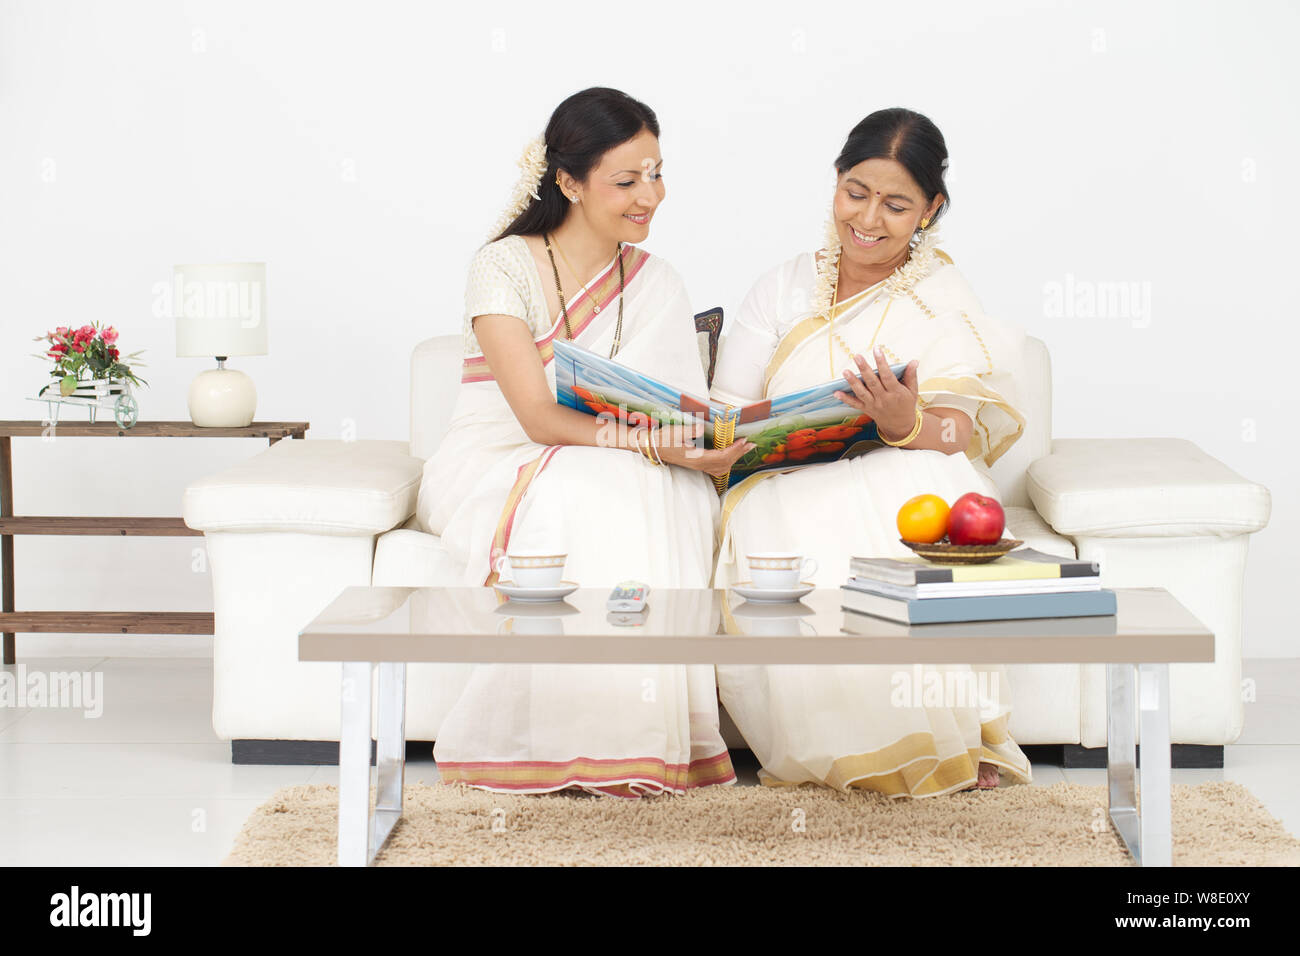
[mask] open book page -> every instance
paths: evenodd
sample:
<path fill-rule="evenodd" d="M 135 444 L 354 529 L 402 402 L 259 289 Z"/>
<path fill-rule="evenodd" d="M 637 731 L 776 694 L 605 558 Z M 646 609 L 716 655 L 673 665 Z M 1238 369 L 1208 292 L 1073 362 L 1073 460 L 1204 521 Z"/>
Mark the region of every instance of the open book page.
<path fill-rule="evenodd" d="M 719 491 L 758 471 L 836 460 L 861 454 L 881 446 L 872 418 L 843 403 L 835 394 L 848 388 L 843 378 L 737 408 L 684 393 L 662 382 L 562 340 L 554 341 L 557 402 L 595 416 L 605 414 L 634 424 L 645 423 L 642 414 L 661 424 L 705 424 L 704 447 L 723 447 L 745 438 L 758 446 L 738 460 L 725 484 L 719 479 Z M 902 375 L 906 363 L 890 366 L 897 377 Z"/>
<path fill-rule="evenodd" d="M 758 446 L 736 462 L 728 480 L 728 487 L 758 471 L 831 461 L 859 455 L 882 446 L 871 418 L 842 402 L 835 393 L 849 390 L 843 378 L 729 410 L 714 402 L 714 420 L 720 424 L 730 417 L 735 419 L 735 427 L 730 441 L 747 440 Z M 895 375 L 901 378 L 906 363 L 890 366 Z"/>
<path fill-rule="evenodd" d="M 632 424 L 650 424 L 641 416 L 647 416 L 657 424 L 694 424 L 707 419 L 708 407 L 706 402 L 612 360 L 581 348 L 563 340 L 554 340 L 557 403 L 596 416 L 605 414 Z"/>

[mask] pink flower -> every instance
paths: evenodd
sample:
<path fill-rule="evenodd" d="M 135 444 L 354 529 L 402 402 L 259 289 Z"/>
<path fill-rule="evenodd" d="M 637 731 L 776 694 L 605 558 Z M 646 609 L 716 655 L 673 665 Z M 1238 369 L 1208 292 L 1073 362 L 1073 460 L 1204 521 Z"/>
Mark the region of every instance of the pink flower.
<path fill-rule="evenodd" d="M 110 326 L 101 333 L 101 337 L 106 344 L 111 346 L 117 341 L 119 334 L 115 328 Z"/>
<path fill-rule="evenodd" d="M 73 343 L 72 347 L 73 351 L 75 351 L 79 353 L 84 352 L 84 345 L 80 341 Z"/>
<path fill-rule="evenodd" d="M 54 335 L 62 337 L 68 335 L 71 330 L 67 327 L 60 326 L 55 329 Z"/>

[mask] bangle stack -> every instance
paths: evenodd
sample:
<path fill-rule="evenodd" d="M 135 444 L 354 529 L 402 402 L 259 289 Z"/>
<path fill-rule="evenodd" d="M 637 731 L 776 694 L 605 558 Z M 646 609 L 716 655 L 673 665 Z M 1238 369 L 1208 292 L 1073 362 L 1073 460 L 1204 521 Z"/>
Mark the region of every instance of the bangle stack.
<path fill-rule="evenodd" d="M 923 415 L 921 407 L 918 402 L 916 406 L 916 420 L 911 432 L 905 438 L 895 441 L 887 438 L 877 429 L 877 435 L 883 443 L 896 447 L 906 445 L 916 438 L 923 426 Z"/>
<path fill-rule="evenodd" d="M 663 467 L 664 463 L 658 453 L 656 437 L 656 430 L 641 426 L 634 430 L 632 434 L 632 442 L 637 451 L 653 464 Z M 640 441 L 640 433 L 647 433 L 646 443 L 643 447 Z"/>

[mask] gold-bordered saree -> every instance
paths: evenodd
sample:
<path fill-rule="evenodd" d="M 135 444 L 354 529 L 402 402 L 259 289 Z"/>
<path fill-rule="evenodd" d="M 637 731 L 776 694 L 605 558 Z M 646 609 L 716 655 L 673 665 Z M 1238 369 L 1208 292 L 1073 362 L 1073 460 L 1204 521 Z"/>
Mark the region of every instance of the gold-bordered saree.
<path fill-rule="evenodd" d="M 918 386 L 923 406 L 958 408 L 972 417 L 973 427 L 966 455 L 882 446 L 856 458 L 758 473 L 729 490 L 724 500 L 715 586 L 723 587 L 748 577 L 743 556 L 755 551 L 792 550 L 818 560 L 814 583 L 828 588 L 842 585 L 853 555 L 908 557 L 893 521 L 900 505 L 915 494 L 934 493 L 950 501 L 969 491 L 999 494 L 986 471 L 1022 434 L 1025 420 L 1016 405 L 1015 376 L 1023 350 L 1023 331 L 989 320 L 951 260 L 936 250 L 926 269 L 912 269 L 909 281 L 899 281 L 899 273 L 837 305 L 832 321 L 807 313 L 816 281 L 815 258 L 805 253 L 759 280 L 721 348 L 713 397 L 728 401 L 782 394 L 828 381 L 853 366 L 849 349 L 874 364 L 873 349 L 878 345 L 892 364 L 918 360 Z M 916 693 L 899 705 L 899 682 L 915 681 L 911 669 L 882 667 L 717 667 L 721 700 L 762 764 L 761 780 L 768 786 L 809 782 L 840 788 L 863 787 L 895 797 L 933 796 L 974 785 L 980 761 L 995 764 L 1012 780 L 1029 780 L 1030 765 L 1009 735 L 1010 689 L 1004 669 L 952 665 L 924 671 L 966 690 L 966 698 L 934 701 Z"/>

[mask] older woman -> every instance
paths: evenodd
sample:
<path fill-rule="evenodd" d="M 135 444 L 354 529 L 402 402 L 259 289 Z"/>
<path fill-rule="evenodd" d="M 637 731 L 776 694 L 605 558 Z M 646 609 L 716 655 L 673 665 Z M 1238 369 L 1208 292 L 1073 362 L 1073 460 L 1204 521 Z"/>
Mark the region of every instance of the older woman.
<path fill-rule="evenodd" d="M 837 178 L 825 249 L 796 256 L 760 277 L 721 344 L 712 397 L 737 405 L 843 377 L 842 401 L 874 418 L 882 442 L 856 458 L 755 474 L 731 488 L 723 502 L 721 548 L 714 577 L 717 587 L 737 582 L 744 555 L 761 550 L 796 550 L 818 559 L 817 584 L 842 585 L 853 555 L 909 557 L 894 524 L 899 506 L 916 494 L 935 493 L 950 502 L 970 490 L 998 496 L 986 469 L 1021 435 L 1024 419 L 1016 404 L 1012 377 L 1023 346 L 1023 332 L 989 319 L 951 259 L 937 249 L 935 224 L 948 204 L 946 143 L 930 119 L 907 109 L 888 109 L 871 114 L 853 129 L 835 163 Z M 975 699 L 943 700 L 943 706 L 901 706 L 896 701 L 935 703 L 922 693 L 898 694 L 898 681 L 913 679 L 914 671 L 883 667 L 718 667 L 721 700 L 763 765 L 760 777 L 767 784 L 810 782 L 875 790 L 893 797 L 921 797 L 998 784 L 999 769 L 1028 782 L 1030 765 L 1007 731 L 1009 688 L 1000 667 L 977 675 L 963 665 L 932 670 L 964 672 L 950 687 L 981 688 Z M 888 367 L 908 363 L 900 381 Z"/>

